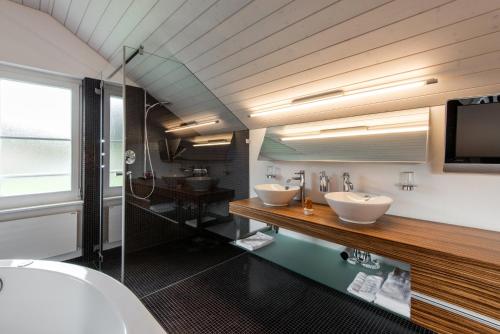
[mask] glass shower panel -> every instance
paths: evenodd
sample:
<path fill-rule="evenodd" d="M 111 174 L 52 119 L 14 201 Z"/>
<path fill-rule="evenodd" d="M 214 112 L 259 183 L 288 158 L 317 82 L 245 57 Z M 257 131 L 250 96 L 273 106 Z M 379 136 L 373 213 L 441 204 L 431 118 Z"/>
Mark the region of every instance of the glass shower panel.
<path fill-rule="evenodd" d="M 240 120 L 182 63 L 167 53 L 158 55 L 146 51 L 125 47 L 124 52 L 124 78 L 128 83 L 124 89 L 125 105 L 125 152 L 126 160 L 124 180 L 124 229 L 125 233 L 124 268 L 125 283 L 137 294 L 147 294 L 167 283 L 190 274 L 195 267 L 201 269 L 233 254 L 234 248 L 228 248 L 228 242 L 250 233 L 249 221 L 229 214 L 229 201 L 249 197 L 248 130 Z M 140 287 L 133 284 L 139 280 L 147 280 L 147 284 Z"/>

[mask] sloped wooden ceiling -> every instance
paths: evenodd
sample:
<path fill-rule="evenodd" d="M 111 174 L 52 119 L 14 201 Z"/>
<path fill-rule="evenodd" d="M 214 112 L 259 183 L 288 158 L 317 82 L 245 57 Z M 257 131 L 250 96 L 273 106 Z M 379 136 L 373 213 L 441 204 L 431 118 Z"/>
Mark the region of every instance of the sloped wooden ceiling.
<path fill-rule="evenodd" d="M 249 128 L 256 128 L 367 113 L 443 104 L 449 98 L 500 92 L 500 0 L 289 0 L 17 0 L 22 4 L 41 10 L 51 15 L 116 66 L 121 65 L 121 45 L 136 47 L 143 44 L 147 51 L 166 57 L 176 57 Z M 410 90 L 347 101 L 334 106 L 326 106 L 265 117 L 247 118 L 253 109 L 273 103 L 285 103 L 294 98 L 334 89 L 348 90 L 403 80 L 437 78 L 439 83 Z M 132 79 L 148 83 L 171 82 L 184 79 L 182 73 L 171 71 L 152 57 L 144 56 L 131 65 Z M 200 91 L 185 84 L 183 99 L 195 97 Z"/>

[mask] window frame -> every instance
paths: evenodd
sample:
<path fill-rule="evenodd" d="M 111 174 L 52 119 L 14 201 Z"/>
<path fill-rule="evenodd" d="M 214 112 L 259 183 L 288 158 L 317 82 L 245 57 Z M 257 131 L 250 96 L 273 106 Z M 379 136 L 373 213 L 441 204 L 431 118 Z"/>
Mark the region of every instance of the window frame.
<path fill-rule="evenodd" d="M 122 194 L 123 182 L 122 186 L 118 186 L 112 187 L 109 186 L 110 162 L 110 156 L 111 152 L 110 147 L 110 127 L 111 123 L 110 114 L 110 97 L 119 97 L 123 99 L 123 91 L 121 86 L 105 82 L 104 85 L 104 101 L 103 105 L 104 115 L 104 129 L 103 133 L 105 142 L 104 144 L 105 160 L 105 165 L 103 179 L 104 184 L 103 191 L 105 197 L 121 196 Z M 125 141 L 125 136 L 123 133 L 123 141 Z M 123 171 L 121 172 L 125 175 Z"/>
<path fill-rule="evenodd" d="M 34 84 L 45 86 L 70 89 L 72 102 L 71 111 L 71 189 L 67 191 L 29 194 L 0 197 L 0 210 L 68 202 L 81 200 L 81 164 L 82 160 L 81 153 L 81 129 L 82 119 L 81 80 L 48 73 L 44 73 L 33 70 L 16 68 L 11 66 L 0 64 L 0 79 L 15 81 Z"/>

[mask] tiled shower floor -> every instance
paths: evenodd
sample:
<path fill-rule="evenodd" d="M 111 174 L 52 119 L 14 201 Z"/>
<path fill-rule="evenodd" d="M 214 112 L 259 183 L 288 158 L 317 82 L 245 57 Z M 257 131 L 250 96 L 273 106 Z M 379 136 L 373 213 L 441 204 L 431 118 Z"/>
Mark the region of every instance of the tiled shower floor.
<path fill-rule="evenodd" d="M 126 283 L 169 333 L 371 333 L 432 333 L 397 316 L 327 287 L 220 241 L 203 238 L 199 238 L 141 251 L 127 256 L 126 265 Z M 104 271 L 116 277 L 119 267 L 113 263 L 113 257 L 108 257 Z"/>

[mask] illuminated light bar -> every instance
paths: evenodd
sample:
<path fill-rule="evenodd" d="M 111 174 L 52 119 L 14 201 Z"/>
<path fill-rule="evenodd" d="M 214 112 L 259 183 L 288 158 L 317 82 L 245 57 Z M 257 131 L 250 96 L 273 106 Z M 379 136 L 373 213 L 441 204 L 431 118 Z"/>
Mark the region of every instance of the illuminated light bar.
<path fill-rule="evenodd" d="M 199 143 L 191 145 L 194 147 L 200 147 L 215 146 L 219 146 L 228 145 L 232 142 L 225 140 L 221 140 L 223 141 L 211 141 L 204 143 Z"/>
<path fill-rule="evenodd" d="M 173 128 L 165 130 L 165 133 L 179 131 L 201 127 L 215 124 L 219 123 L 219 120 L 213 120 L 215 121 L 201 122 L 193 122 L 182 124 L 180 126 Z"/>
<path fill-rule="evenodd" d="M 417 132 L 428 131 L 429 128 L 428 125 L 414 125 L 410 126 L 401 126 L 397 127 L 391 126 L 383 128 L 378 126 L 376 127 L 363 127 L 349 128 L 329 130 L 323 130 L 318 133 L 314 134 L 307 134 L 295 136 L 286 137 L 282 137 L 280 141 L 288 141 L 309 140 L 331 138 L 349 137 L 356 136 L 362 136 L 382 134 L 398 133 Z"/>
<path fill-rule="evenodd" d="M 333 103 L 346 100 L 352 98 L 357 98 L 381 94 L 390 93 L 416 88 L 437 83 L 437 79 L 433 78 L 433 79 L 422 80 L 409 82 L 388 84 L 353 90 L 345 92 L 341 90 L 338 90 L 327 93 L 319 94 L 292 100 L 292 103 L 282 106 L 278 106 L 267 109 L 261 111 L 257 111 L 249 115 L 250 118 L 267 116 L 279 113 L 289 112 L 314 107 L 333 104 Z"/>

